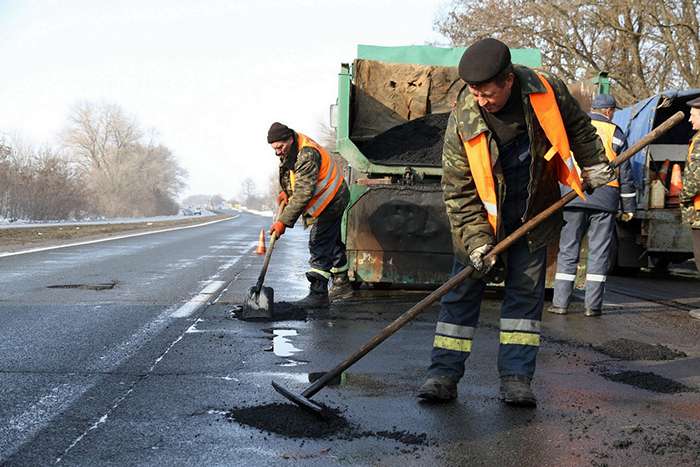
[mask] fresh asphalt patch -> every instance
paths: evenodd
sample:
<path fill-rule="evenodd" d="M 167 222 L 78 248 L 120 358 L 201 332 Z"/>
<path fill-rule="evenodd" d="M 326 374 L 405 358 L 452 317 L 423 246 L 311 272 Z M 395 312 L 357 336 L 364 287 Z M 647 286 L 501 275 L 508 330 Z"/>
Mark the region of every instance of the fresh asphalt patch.
<path fill-rule="evenodd" d="M 231 317 L 243 321 L 269 322 L 274 321 L 299 320 L 306 320 L 308 316 L 307 310 L 290 302 L 280 301 L 282 302 L 275 302 L 271 308 L 271 313 L 269 317 L 259 316 L 246 316 L 242 305 L 235 305 L 230 311 Z"/>
<path fill-rule="evenodd" d="M 632 371 L 623 371 L 619 372 L 600 372 L 601 376 L 611 381 L 617 382 L 630 385 L 639 388 L 658 393 L 662 393 L 671 394 L 687 392 L 696 392 L 696 390 L 678 382 L 650 372 Z"/>
<path fill-rule="evenodd" d="M 630 361 L 642 360 L 657 361 L 664 361 L 687 357 L 686 353 L 672 349 L 660 344 L 650 344 L 624 338 L 614 339 L 597 346 L 592 347 L 597 351 L 614 358 Z"/>

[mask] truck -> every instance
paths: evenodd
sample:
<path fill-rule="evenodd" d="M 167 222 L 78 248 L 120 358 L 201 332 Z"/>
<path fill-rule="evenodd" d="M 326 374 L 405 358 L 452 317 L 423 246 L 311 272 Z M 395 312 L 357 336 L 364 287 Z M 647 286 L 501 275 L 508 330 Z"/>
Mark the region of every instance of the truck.
<path fill-rule="evenodd" d="M 632 157 L 631 166 L 637 190 L 637 208 L 634 219 L 628 223 L 617 222 L 617 252 L 614 257 L 615 270 L 624 273 L 633 272 L 642 267 L 664 269 L 671 263 L 679 263 L 694 257 L 693 237 L 689 228 L 681 224 L 680 210 L 676 201 L 666 197 L 659 202 L 653 191 L 654 181 L 658 179 L 665 161 L 670 180 L 672 164 L 678 164 L 682 171 L 686 161 L 689 141 L 694 133 L 689 122 L 685 120 L 653 143 Z M 624 131 L 629 147 L 673 114 L 680 110 L 688 114 L 687 102 L 700 96 L 700 89 L 668 90 L 617 111 L 612 119 Z M 700 271 L 700 257 L 695 257 L 695 265 Z M 700 253 L 700 245 L 695 245 L 695 251 Z"/>
<path fill-rule="evenodd" d="M 356 58 L 352 64 L 342 64 L 338 78 L 338 99 L 331 112 L 331 124 L 336 134 L 336 152 L 346 163 L 346 177 L 350 190 L 350 202 L 343 219 L 342 236 L 346 244 L 350 277 L 354 285 L 369 284 L 375 287 L 394 285 L 405 287 L 433 286 L 447 280 L 452 267 L 453 255 L 449 223 L 445 212 L 441 187 L 441 150 L 448 116 L 464 83 L 459 78 L 456 67 L 464 51 L 462 47 L 405 46 L 393 47 L 358 45 Z M 541 66 L 541 55 L 537 49 L 511 49 L 512 62 L 533 67 Z"/>

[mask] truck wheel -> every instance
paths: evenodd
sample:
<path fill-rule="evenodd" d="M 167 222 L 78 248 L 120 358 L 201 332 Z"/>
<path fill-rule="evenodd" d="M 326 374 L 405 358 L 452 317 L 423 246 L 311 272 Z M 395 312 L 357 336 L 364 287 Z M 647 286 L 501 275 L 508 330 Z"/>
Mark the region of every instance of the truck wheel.
<path fill-rule="evenodd" d="M 661 256 L 649 256 L 649 265 L 652 269 L 654 273 L 663 273 L 667 271 L 670 263 L 671 262 L 669 258 Z"/>

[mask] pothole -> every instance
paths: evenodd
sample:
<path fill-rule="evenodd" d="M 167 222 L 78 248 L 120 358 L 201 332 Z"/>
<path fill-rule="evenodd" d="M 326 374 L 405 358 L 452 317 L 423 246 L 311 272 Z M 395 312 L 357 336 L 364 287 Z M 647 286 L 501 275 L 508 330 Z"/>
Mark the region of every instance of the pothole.
<path fill-rule="evenodd" d="M 95 290 L 111 290 L 117 285 L 116 281 L 108 283 L 86 284 L 66 284 L 50 285 L 46 288 L 57 289 L 72 289 Z"/>
<path fill-rule="evenodd" d="M 670 394 L 686 392 L 696 392 L 696 390 L 676 381 L 672 380 L 651 372 L 629 371 L 616 372 L 618 373 L 606 372 L 602 372 L 601 376 L 611 381 L 627 384 L 642 389 L 659 393 L 666 393 Z"/>
<path fill-rule="evenodd" d="M 672 349 L 660 344 L 649 344 L 624 338 L 621 338 L 605 342 L 599 346 L 594 346 L 594 349 L 611 357 L 629 361 L 640 360 L 660 361 L 677 359 L 687 357 L 687 355 L 683 352 Z"/>

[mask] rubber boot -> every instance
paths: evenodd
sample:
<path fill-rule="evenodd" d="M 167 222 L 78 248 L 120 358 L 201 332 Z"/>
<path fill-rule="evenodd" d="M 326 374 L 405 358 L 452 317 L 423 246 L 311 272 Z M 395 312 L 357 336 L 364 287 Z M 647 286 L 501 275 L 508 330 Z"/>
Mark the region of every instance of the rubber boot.
<path fill-rule="evenodd" d="M 330 300 L 340 300 L 348 298 L 352 296 L 353 291 L 347 272 L 336 274 L 333 275 L 331 287 L 329 292 L 329 296 Z"/>
<path fill-rule="evenodd" d="M 457 395 L 457 383 L 449 377 L 443 376 L 436 377 L 429 377 L 420 388 L 418 392 L 417 397 L 429 402 L 447 402 L 456 399 Z"/>
<path fill-rule="evenodd" d="M 531 379 L 526 376 L 513 375 L 511 376 L 505 376 L 501 377 L 500 395 L 502 401 L 509 405 L 521 407 L 535 407 L 537 402 L 534 394 L 530 386 L 531 384 Z"/>
<path fill-rule="evenodd" d="M 307 272 L 306 276 L 310 283 L 308 295 L 299 301 L 294 302 L 294 305 L 303 308 L 319 308 L 328 307 L 330 302 L 328 294 L 328 279 L 317 273 L 313 272 Z"/>

